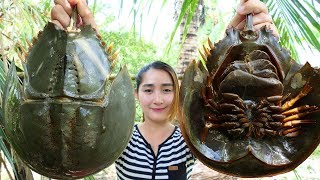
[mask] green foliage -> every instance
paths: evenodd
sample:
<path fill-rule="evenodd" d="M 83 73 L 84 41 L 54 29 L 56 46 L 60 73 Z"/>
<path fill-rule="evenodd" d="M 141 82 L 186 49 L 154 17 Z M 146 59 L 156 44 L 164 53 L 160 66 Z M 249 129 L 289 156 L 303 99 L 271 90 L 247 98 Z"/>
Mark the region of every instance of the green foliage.
<path fill-rule="evenodd" d="M 94 0 L 92 5 L 91 2 L 93 1 L 89 1 L 89 8 L 91 9 L 93 16 L 94 16 L 97 23 L 98 24 L 108 25 L 113 22 L 116 21 L 116 17 L 115 15 L 111 13 L 111 8 L 112 8 L 109 4 L 103 3 L 97 0 Z M 98 5 L 96 4 L 99 3 Z M 100 27 L 99 28 L 100 30 Z"/>
<path fill-rule="evenodd" d="M 175 67 L 176 63 L 176 59 L 173 54 L 169 54 L 169 55 L 164 57 L 161 53 L 162 50 L 153 43 L 149 43 L 145 41 L 141 38 L 137 38 L 132 32 L 125 32 L 121 31 L 117 32 L 110 32 L 102 31 L 101 34 L 104 40 L 109 44 L 114 43 L 114 49 L 120 49 L 120 55 L 117 61 L 116 69 L 119 69 L 121 66 L 126 65 L 131 75 L 134 76 L 139 72 L 140 68 L 153 61 L 157 60 L 161 60 Z M 118 72 L 118 70 L 115 71 Z"/>
<path fill-rule="evenodd" d="M 8 60 L 19 59 L 25 55 L 23 50 L 27 50 L 28 48 L 27 40 L 30 42 L 45 25 L 49 18 L 51 6 L 51 0 L 42 0 L 38 3 L 42 4 L 40 6 L 32 0 L 19 0 L 15 1 L 5 0 L 0 3 L 0 12 L 4 14 L 2 16 L 0 19 L 0 47 L 2 47 L 0 54 L 3 60 Z M 18 54 L 22 55 L 19 58 Z"/>
<path fill-rule="evenodd" d="M 225 36 L 225 31 L 227 27 L 227 26 L 234 14 L 234 12 L 226 12 L 221 10 L 218 6 L 219 6 L 218 1 L 220 0 L 206 0 L 205 3 L 206 10 L 205 15 L 206 17 L 205 24 L 199 27 L 198 36 L 200 41 L 200 45 L 205 44 L 207 44 L 207 38 L 209 37 L 212 42 L 217 42 Z M 235 1 L 234 0 L 229 3 L 235 3 Z"/>
<path fill-rule="evenodd" d="M 108 45 L 112 42 L 114 43 L 115 48 L 119 49 L 120 47 L 120 56 L 117 60 L 117 69 L 122 65 L 126 65 L 130 73 L 131 74 L 135 74 L 138 72 L 139 68 L 148 63 L 156 58 L 156 48 L 154 45 L 146 43 L 140 40 L 137 40 L 133 34 L 129 32 L 102 32 L 101 34 L 104 38 Z"/>
<path fill-rule="evenodd" d="M 299 46 L 305 48 L 307 47 L 313 51 L 320 50 L 320 43 L 318 38 L 320 33 L 320 25 L 319 20 L 320 14 L 318 11 L 317 6 L 312 5 L 310 0 L 297 1 L 277 0 L 279 1 L 267 0 L 263 0 L 267 5 L 274 20 L 275 24 L 278 29 L 280 36 L 280 44 L 290 50 L 292 57 L 298 61 L 300 61 L 298 57 L 299 53 L 296 47 Z M 317 5 L 319 6 L 319 1 Z"/>
<path fill-rule="evenodd" d="M 313 153 L 312 152 L 311 158 L 315 159 L 319 159 L 320 157 L 320 145 L 318 145 L 318 146 Z"/>
<path fill-rule="evenodd" d="M 85 180 L 94 180 L 96 179 L 92 176 L 88 176 L 83 179 Z"/>
<path fill-rule="evenodd" d="M 6 136 L 3 128 L 4 122 L 2 108 L 2 103 L 1 101 L 0 110 L 0 148 L 2 152 L 5 156 L 13 170 L 13 172 L 17 177 L 17 173 L 15 169 L 14 168 L 14 163 L 12 159 L 11 160 L 11 155 L 9 151 L 6 146 L 7 138 Z M 0 98 L 2 98 L 4 85 L 5 83 L 5 76 L 6 74 L 4 68 L 4 64 L 2 60 L 0 59 L 0 94 Z"/>
<path fill-rule="evenodd" d="M 5 67 L 2 59 L 0 57 L 0 94 L 2 98 L 3 90 L 4 86 L 6 77 L 5 68 L 3 67 Z"/>

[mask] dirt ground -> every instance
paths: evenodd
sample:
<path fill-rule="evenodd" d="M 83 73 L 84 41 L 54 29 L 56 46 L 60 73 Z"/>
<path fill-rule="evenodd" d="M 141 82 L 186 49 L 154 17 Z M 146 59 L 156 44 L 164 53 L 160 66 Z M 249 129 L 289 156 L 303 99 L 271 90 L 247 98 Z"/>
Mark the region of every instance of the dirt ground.
<path fill-rule="evenodd" d="M 191 179 L 192 180 L 222 180 L 220 179 L 227 180 L 284 180 L 301 179 L 316 180 L 320 180 L 320 159 L 308 159 L 303 163 L 297 168 L 296 167 L 296 172 L 292 171 L 287 173 L 271 177 L 259 178 L 240 178 L 226 175 L 213 170 L 204 165 L 199 161 L 197 161 L 192 172 Z M 94 176 L 96 180 L 116 180 L 116 173 L 114 165 L 113 165 L 108 168 L 95 175 Z"/>
<path fill-rule="evenodd" d="M 275 176 L 271 177 L 259 178 L 242 178 L 230 176 L 220 173 L 211 169 L 204 165 L 199 161 L 197 160 L 192 172 L 191 180 L 221 180 L 219 179 L 228 180 L 303 180 L 320 180 L 320 158 L 317 156 L 310 157 L 301 164 L 293 171 Z M 101 171 L 93 176 L 95 180 L 117 180 L 115 165 L 114 164 L 109 167 Z M 34 180 L 54 180 L 39 175 L 39 174 L 33 172 Z M 1 174 L 1 180 L 10 180 L 6 171 L 2 167 Z"/>

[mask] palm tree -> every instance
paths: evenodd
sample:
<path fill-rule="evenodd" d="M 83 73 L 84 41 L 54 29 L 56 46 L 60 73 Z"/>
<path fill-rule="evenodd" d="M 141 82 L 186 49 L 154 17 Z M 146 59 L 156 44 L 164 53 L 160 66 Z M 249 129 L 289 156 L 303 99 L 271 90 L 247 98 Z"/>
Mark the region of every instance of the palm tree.
<path fill-rule="evenodd" d="M 181 50 L 178 62 L 177 68 L 177 72 L 178 76 L 182 76 L 186 68 L 190 62 L 191 60 L 195 60 L 197 58 L 198 54 L 197 47 L 198 49 L 198 30 L 200 23 L 200 13 L 202 10 L 203 4 L 203 0 L 197 0 L 192 2 L 192 6 L 189 7 L 191 8 L 185 9 L 188 5 L 182 0 L 180 0 L 176 2 L 177 5 L 176 14 L 178 10 L 179 12 L 186 11 L 186 13 L 191 14 L 193 13 L 193 17 L 188 15 L 183 18 L 181 24 L 179 25 L 180 33 L 180 42 Z"/>

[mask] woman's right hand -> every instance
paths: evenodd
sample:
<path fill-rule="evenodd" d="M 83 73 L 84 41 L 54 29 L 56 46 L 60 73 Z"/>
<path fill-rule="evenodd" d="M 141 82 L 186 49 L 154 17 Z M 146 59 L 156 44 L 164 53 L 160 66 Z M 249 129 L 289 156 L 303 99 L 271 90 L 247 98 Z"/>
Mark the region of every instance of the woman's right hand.
<path fill-rule="evenodd" d="M 244 28 L 246 21 L 246 15 L 250 13 L 254 14 L 253 15 L 253 28 L 258 31 L 261 27 L 265 26 L 269 29 L 272 30 L 273 34 L 277 37 L 279 37 L 279 35 L 276 27 L 273 23 L 272 17 L 271 16 L 268 11 L 268 9 L 265 3 L 264 3 L 259 0 L 240 0 L 240 3 L 237 9 L 236 14 L 231 21 L 228 27 L 233 27 L 237 29 L 241 30 Z"/>
<path fill-rule="evenodd" d="M 76 6 L 78 12 L 77 27 L 84 25 L 90 25 L 95 29 L 97 29 L 95 21 L 93 16 L 90 10 L 85 1 L 86 0 L 54 0 L 55 6 L 52 8 L 51 13 L 51 19 L 53 23 L 57 25 L 61 28 L 64 29 L 69 26 L 72 12 L 73 11 L 73 7 Z"/>

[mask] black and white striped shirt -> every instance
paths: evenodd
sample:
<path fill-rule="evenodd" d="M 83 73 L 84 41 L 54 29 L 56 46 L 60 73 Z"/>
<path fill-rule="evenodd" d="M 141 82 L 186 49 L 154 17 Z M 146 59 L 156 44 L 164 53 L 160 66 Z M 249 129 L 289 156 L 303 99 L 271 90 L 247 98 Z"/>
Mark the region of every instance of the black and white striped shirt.
<path fill-rule="evenodd" d="M 159 146 L 157 157 L 153 152 L 149 143 L 145 139 L 140 132 L 136 124 L 134 127 L 133 134 L 126 148 L 122 154 L 115 163 L 118 179 L 140 179 L 138 180 L 147 179 L 178 179 L 180 180 L 189 178 L 191 174 L 192 168 L 194 164 L 195 159 L 185 142 L 180 130 L 177 126 L 172 134 L 172 135 L 161 144 Z"/>

